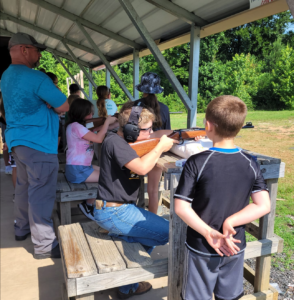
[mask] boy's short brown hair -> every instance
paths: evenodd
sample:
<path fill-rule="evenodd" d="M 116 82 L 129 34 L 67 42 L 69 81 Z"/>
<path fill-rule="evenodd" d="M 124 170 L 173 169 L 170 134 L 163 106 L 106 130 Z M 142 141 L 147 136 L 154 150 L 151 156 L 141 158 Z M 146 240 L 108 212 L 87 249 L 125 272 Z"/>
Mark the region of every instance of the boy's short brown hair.
<path fill-rule="evenodd" d="M 228 138 L 235 137 L 243 126 L 246 117 L 247 111 L 247 106 L 242 100 L 237 97 L 229 95 L 224 95 L 218 97 L 214 99 L 208 104 L 206 112 L 206 120 L 207 120 L 216 125 L 215 130 L 217 135 L 224 138 Z"/>
<path fill-rule="evenodd" d="M 128 102 L 126 102 L 122 107 L 119 114 L 118 121 L 121 128 L 123 128 L 128 122 L 131 112 L 133 105 L 134 107 L 134 102 L 130 101 Z M 150 121 L 154 121 L 155 120 L 155 116 L 152 109 L 150 108 L 143 108 L 139 118 L 138 127 L 140 127 Z"/>

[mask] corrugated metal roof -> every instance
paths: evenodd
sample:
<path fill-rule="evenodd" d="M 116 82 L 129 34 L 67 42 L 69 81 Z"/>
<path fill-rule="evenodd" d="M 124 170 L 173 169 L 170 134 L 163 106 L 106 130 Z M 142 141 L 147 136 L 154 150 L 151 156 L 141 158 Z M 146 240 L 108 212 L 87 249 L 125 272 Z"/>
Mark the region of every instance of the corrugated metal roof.
<path fill-rule="evenodd" d="M 35 37 L 38 42 L 43 43 L 52 50 L 58 50 L 60 55 L 65 55 L 68 59 L 68 54 L 61 40 L 63 38 L 76 43 L 75 46 L 69 45 L 75 55 L 85 64 L 91 67 L 102 65 L 102 61 L 94 52 L 88 41 L 73 20 L 68 19 L 58 12 L 53 12 L 44 7 L 44 4 L 52 4 L 56 8 L 82 18 L 109 31 L 136 43 L 141 50 L 147 48 L 138 32 L 121 6 L 118 0 L 50 0 L 46 1 L 40 0 L 0 0 L 1 15 L 0 28 L 2 37 L 8 33 L 25 32 Z M 134 0 L 130 1 L 154 40 L 158 40 L 162 43 L 176 38 L 190 31 L 190 24 L 170 13 L 150 3 L 146 0 Z M 249 0 L 172 0 L 173 3 L 199 17 L 207 23 L 206 27 L 213 23 L 249 10 Z M 116 40 L 85 26 L 86 30 L 102 52 L 109 60 L 118 62 L 123 57 L 129 55 L 133 52 L 133 48 L 129 45 Z M 276 0 L 276 2 L 287 2 L 284 0 Z M 27 23 L 17 24 L 23 21 Z M 46 30 L 47 32 L 41 31 L 40 29 Z"/>

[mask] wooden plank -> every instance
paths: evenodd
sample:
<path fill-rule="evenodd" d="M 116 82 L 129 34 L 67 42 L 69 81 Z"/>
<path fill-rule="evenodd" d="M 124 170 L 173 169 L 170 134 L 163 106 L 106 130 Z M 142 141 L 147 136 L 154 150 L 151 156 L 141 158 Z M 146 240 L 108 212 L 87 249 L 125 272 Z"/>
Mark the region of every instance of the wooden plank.
<path fill-rule="evenodd" d="M 247 281 L 253 285 L 254 285 L 255 271 L 250 267 L 246 264 L 244 262 L 244 277 Z M 269 290 L 273 292 L 273 300 L 278 300 L 278 292 L 273 286 L 269 285 Z"/>
<path fill-rule="evenodd" d="M 285 163 L 282 162 L 281 164 L 263 165 L 260 166 L 261 171 L 264 178 L 265 179 L 272 179 L 285 177 Z"/>
<path fill-rule="evenodd" d="M 87 187 L 85 183 L 74 183 L 68 182 L 69 188 L 70 186 L 71 191 L 82 191 L 87 190 Z"/>
<path fill-rule="evenodd" d="M 271 157 L 261 154 L 247 150 L 243 149 L 243 153 L 244 152 L 250 155 L 257 157 L 257 161 L 262 165 L 279 164 L 281 163 L 281 159 L 277 158 Z"/>
<path fill-rule="evenodd" d="M 265 256 L 269 255 L 273 253 L 277 253 L 279 244 L 279 238 L 278 238 L 272 237 L 274 238 L 270 238 L 252 242 L 248 242 L 245 251 L 245 259 L 254 258 L 258 258 L 261 256 Z"/>
<path fill-rule="evenodd" d="M 170 211 L 169 234 L 168 264 L 169 265 L 168 274 L 168 300 L 180 300 L 181 296 L 183 273 L 184 252 L 186 236 L 187 225 L 175 214 L 174 205 L 174 192 L 178 184 L 180 174 L 171 174 L 170 200 Z"/>
<path fill-rule="evenodd" d="M 87 242 L 82 229 L 79 223 L 68 225 L 59 227 L 60 240 L 64 254 L 64 258 L 66 269 L 67 278 L 75 278 L 89 276 L 97 274 L 96 266 Z"/>
<path fill-rule="evenodd" d="M 274 300 L 274 293 L 272 291 L 268 290 L 264 290 L 264 291 L 248 295 L 243 296 L 240 300 Z"/>
<path fill-rule="evenodd" d="M 162 197 L 162 203 L 168 208 L 170 208 L 170 200 L 167 198 L 163 196 Z"/>
<path fill-rule="evenodd" d="M 129 243 L 123 240 L 122 240 L 112 237 L 113 240 L 116 246 L 122 257 L 125 262 L 128 269 L 134 268 L 138 268 L 152 265 L 153 261 L 150 256 L 146 251 L 143 246 L 139 243 Z"/>
<path fill-rule="evenodd" d="M 90 222 L 86 223 L 81 223 L 85 236 L 88 242 L 90 248 L 98 269 L 98 273 L 101 274 L 116 271 L 122 270 L 126 269 L 126 265 L 117 248 L 112 239 L 107 234 L 103 234 L 99 231 L 99 227 L 100 228 L 96 222 Z"/>
<path fill-rule="evenodd" d="M 86 293 L 95 292 L 124 285 L 130 284 L 142 281 L 149 280 L 160 277 L 167 276 L 168 272 L 168 264 L 167 259 L 162 259 L 160 260 L 154 261 L 152 265 L 141 268 L 134 268 L 110 273 L 100 274 L 92 276 L 80 278 L 76 279 L 77 294 L 82 295 Z"/>
<path fill-rule="evenodd" d="M 68 298 L 69 297 L 77 296 L 76 295 L 76 279 L 68 279 L 67 276 L 66 268 L 65 263 L 63 251 L 61 244 L 59 242 L 59 246 L 61 255 L 61 260 L 63 271 L 64 278 L 65 280 L 65 284 Z"/>
<path fill-rule="evenodd" d="M 71 206 L 70 202 L 61 202 L 59 203 L 60 213 L 60 224 L 63 225 L 71 224 Z"/>
<path fill-rule="evenodd" d="M 88 190 L 97 189 L 98 187 L 98 182 L 93 183 L 89 183 L 85 182 L 85 184 Z"/>
<path fill-rule="evenodd" d="M 60 200 L 61 202 L 74 201 L 90 199 L 97 198 L 97 189 L 92 189 L 90 190 L 78 191 L 62 193 L 60 195 Z"/>
<path fill-rule="evenodd" d="M 62 192 L 67 192 L 71 190 L 66 179 L 64 174 L 62 173 L 58 173 L 57 184 L 56 191 L 61 193 Z"/>
<path fill-rule="evenodd" d="M 94 294 L 95 293 L 89 293 L 87 294 L 86 294 L 78 296 L 75 297 L 76 300 L 93 300 L 95 299 Z"/>
<path fill-rule="evenodd" d="M 271 209 L 270 213 L 261 218 L 259 224 L 259 232 L 258 239 L 264 239 L 273 237 L 274 233 L 274 224 L 275 216 L 276 202 L 278 186 L 278 178 L 274 179 L 270 179 L 266 180 L 267 185 L 269 190 L 269 194 L 271 202 Z M 256 262 L 256 273 L 254 287 L 254 292 L 259 292 L 268 289 L 269 285 L 270 276 L 271 260 L 271 256 L 269 255 L 265 257 L 257 257 Z"/>
<path fill-rule="evenodd" d="M 256 260 L 256 273 L 254 287 L 254 292 L 259 292 L 262 290 L 268 289 L 269 287 L 270 274 L 271 264 L 271 256 L 269 253 L 268 255 L 261 257 L 257 257 Z"/>
<path fill-rule="evenodd" d="M 249 266 L 245 263 L 244 264 L 244 273 L 243 277 L 251 284 L 254 285 L 255 271 Z"/>
<path fill-rule="evenodd" d="M 259 234 L 259 224 L 255 221 L 248 224 L 246 224 L 245 230 L 253 236 L 257 238 L 258 238 Z M 277 235 L 275 234 L 272 236 L 279 239 L 278 249 L 277 253 L 282 253 L 283 251 L 283 244 L 284 240 L 280 237 Z"/>

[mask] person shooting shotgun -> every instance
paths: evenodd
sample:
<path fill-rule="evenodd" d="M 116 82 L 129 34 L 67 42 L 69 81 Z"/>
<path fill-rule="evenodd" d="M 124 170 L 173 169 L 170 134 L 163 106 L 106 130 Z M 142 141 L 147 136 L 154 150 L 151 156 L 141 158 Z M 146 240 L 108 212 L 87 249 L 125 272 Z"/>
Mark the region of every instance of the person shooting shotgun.
<path fill-rule="evenodd" d="M 141 103 L 127 102 L 122 108 L 118 118 L 120 129 L 115 133 L 110 131 L 106 136 L 102 145 L 101 152 L 101 157 L 100 174 L 98 184 L 97 197 L 96 206 L 94 210 L 94 215 L 96 223 L 109 232 L 109 236 L 114 236 L 129 242 L 140 242 L 150 254 L 155 246 L 166 244 L 168 242 L 169 230 L 169 222 L 153 213 L 135 205 L 138 195 L 140 184 L 140 180 L 139 175 L 145 175 L 153 169 L 162 153 L 168 151 L 177 141 L 169 138 L 161 132 L 160 140 L 154 148 L 148 153 L 141 157 L 129 146 L 128 140 L 138 141 L 148 139 L 151 137 L 159 137 L 159 131 L 153 134 L 152 127 L 155 117 L 152 110 L 146 107 Z M 126 299 L 134 295 L 142 294 L 147 292 L 151 289 L 151 285 L 147 281 L 123 286 L 119 288 L 118 295 L 120 299 Z M 169 130 L 168 135 L 173 131 Z"/>

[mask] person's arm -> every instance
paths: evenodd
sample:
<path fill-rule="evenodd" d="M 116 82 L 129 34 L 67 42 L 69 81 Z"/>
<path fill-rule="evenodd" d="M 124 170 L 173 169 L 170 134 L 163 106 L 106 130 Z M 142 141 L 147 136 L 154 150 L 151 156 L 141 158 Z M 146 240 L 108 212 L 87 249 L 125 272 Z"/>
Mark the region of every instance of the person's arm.
<path fill-rule="evenodd" d="M 264 190 L 252 194 L 251 197 L 253 203 L 251 203 L 244 208 L 238 212 L 232 215 L 226 219 L 223 225 L 223 233 L 227 236 L 231 234 L 236 234 L 234 227 L 247 224 L 269 213 L 271 209 L 271 205 L 268 191 Z"/>
<path fill-rule="evenodd" d="M 189 202 L 185 201 L 181 199 L 175 198 L 175 212 L 188 226 L 196 231 L 202 235 L 207 241 L 212 248 L 221 256 L 225 255 L 229 256 L 233 253 L 227 247 L 224 242 L 224 235 L 217 231 L 212 228 L 203 221 L 195 212 L 192 208 Z"/>
<path fill-rule="evenodd" d="M 236 233 L 234 227 L 247 224 L 261 217 L 270 212 L 271 206 L 268 190 L 264 179 L 260 170 L 260 165 L 252 160 L 251 163 L 251 167 L 255 169 L 255 180 L 252 189 L 251 198 L 253 202 L 248 205 L 244 208 L 238 212 L 230 216 L 224 221 L 223 226 L 223 232 L 226 237 L 226 244 L 230 247 L 231 242 L 232 238 Z"/>
<path fill-rule="evenodd" d="M 90 131 L 83 136 L 83 139 L 97 143 L 102 143 L 104 139 L 110 124 L 117 122 L 117 118 L 110 116 L 108 116 L 105 121 L 99 132 L 96 134 Z"/>
<path fill-rule="evenodd" d="M 201 170 L 202 166 L 198 166 L 197 162 L 197 158 L 191 156 L 187 161 L 182 172 L 179 182 L 178 186 L 174 195 L 175 199 L 175 212 L 188 226 L 196 231 L 202 235 L 206 239 L 209 244 L 218 254 L 222 256 L 222 252 L 227 255 L 234 254 L 228 250 L 224 240 L 224 235 L 217 231 L 212 228 L 201 219 L 191 206 L 193 201 L 202 201 L 195 199 L 197 184 L 197 179 L 199 172 L 199 167 Z"/>
<path fill-rule="evenodd" d="M 57 107 L 55 107 L 53 108 L 55 112 L 59 114 L 63 114 L 67 112 L 69 110 L 69 106 L 67 98 L 66 100 L 61 106 Z"/>
<path fill-rule="evenodd" d="M 53 108 L 56 113 L 61 114 L 67 112 L 69 109 L 69 105 L 66 97 L 54 84 L 51 79 L 47 76 L 46 77 L 40 85 L 36 93 L 45 103 L 49 104 Z"/>
<path fill-rule="evenodd" d="M 140 175 L 145 175 L 152 170 L 162 153 L 167 151 L 172 147 L 174 143 L 178 143 L 179 142 L 169 138 L 165 135 L 161 137 L 160 141 L 155 148 L 145 155 L 140 158 L 136 158 L 125 164 L 125 167 L 137 174 Z"/>

